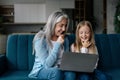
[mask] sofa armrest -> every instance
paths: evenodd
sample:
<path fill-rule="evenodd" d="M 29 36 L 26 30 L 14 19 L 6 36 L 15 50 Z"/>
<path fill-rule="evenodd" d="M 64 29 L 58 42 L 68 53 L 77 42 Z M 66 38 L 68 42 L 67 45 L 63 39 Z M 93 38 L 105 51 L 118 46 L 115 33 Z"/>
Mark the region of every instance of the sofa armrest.
<path fill-rule="evenodd" d="M 6 59 L 5 54 L 0 54 L 0 75 L 5 72 L 6 64 Z"/>

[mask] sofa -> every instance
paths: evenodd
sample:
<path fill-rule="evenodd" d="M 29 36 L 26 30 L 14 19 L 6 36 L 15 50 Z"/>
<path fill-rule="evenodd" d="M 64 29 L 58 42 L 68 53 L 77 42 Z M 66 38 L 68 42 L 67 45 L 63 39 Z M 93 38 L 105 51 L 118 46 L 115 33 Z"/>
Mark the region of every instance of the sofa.
<path fill-rule="evenodd" d="M 99 56 L 99 60 L 98 67 L 96 67 L 100 70 L 101 70 L 107 74 L 108 78 L 108 79 L 115 80 L 120 80 L 120 34 L 97 34 L 96 36 L 95 34 L 96 47 L 97 45 Z"/>
<path fill-rule="evenodd" d="M 6 54 L 0 54 L 0 80 L 39 80 L 37 79 L 28 78 L 28 75 L 32 68 L 34 61 L 34 55 L 32 55 L 32 42 L 34 35 L 35 34 L 10 34 L 7 39 L 7 41 Z M 98 66 L 97 68 L 105 73 L 108 79 L 113 80 L 120 80 L 120 50 L 120 34 L 95 34 L 95 39 L 97 48 L 98 48 L 99 55 L 99 59 Z M 67 35 L 67 36 L 70 42 L 70 46 L 75 40 L 75 36 L 76 35 L 72 34 Z"/>

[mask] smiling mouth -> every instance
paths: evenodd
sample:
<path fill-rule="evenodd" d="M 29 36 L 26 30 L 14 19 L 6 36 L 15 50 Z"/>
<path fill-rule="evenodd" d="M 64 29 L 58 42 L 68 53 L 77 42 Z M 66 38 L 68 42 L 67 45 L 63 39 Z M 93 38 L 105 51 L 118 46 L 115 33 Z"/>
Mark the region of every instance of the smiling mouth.
<path fill-rule="evenodd" d="M 64 31 L 60 34 L 65 34 L 65 31 Z"/>
<path fill-rule="evenodd" d="M 83 40 L 87 40 L 87 38 L 80 38 Z"/>

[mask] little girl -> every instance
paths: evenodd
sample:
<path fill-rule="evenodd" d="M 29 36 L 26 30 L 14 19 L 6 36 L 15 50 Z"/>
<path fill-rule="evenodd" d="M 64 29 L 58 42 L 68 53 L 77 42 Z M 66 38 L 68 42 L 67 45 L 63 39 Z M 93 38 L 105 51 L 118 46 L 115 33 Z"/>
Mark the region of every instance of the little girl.
<path fill-rule="evenodd" d="M 88 21 L 82 21 L 77 25 L 76 34 L 76 39 L 75 44 L 74 42 L 71 46 L 71 51 L 73 52 L 75 52 L 80 53 L 78 52 L 82 53 L 95 54 L 99 55 L 98 54 L 97 48 L 95 44 L 94 35 L 91 23 Z M 107 80 L 105 75 L 100 71 L 95 68 L 94 72 L 92 73 L 88 73 L 84 72 L 86 73 L 82 72 L 78 73 L 78 76 L 79 80 L 95 80 L 92 78 L 97 78 L 99 80 Z M 96 66 L 97 68 L 97 65 Z"/>

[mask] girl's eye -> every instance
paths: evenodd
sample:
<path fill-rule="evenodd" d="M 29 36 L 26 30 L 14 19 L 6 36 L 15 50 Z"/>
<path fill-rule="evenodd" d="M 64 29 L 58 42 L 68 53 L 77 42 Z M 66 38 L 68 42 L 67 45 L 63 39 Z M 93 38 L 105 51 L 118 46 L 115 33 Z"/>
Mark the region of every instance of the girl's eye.
<path fill-rule="evenodd" d="M 80 34 L 84 34 L 82 33 L 86 34 L 89 34 L 91 32 L 80 32 Z"/>
<path fill-rule="evenodd" d="M 81 35 L 83 32 L 80 32 Z"/>
<path fill-rule="evenodd" d="M 91 32 L 85 32 L 85 34 L 89 34 Z"/>

